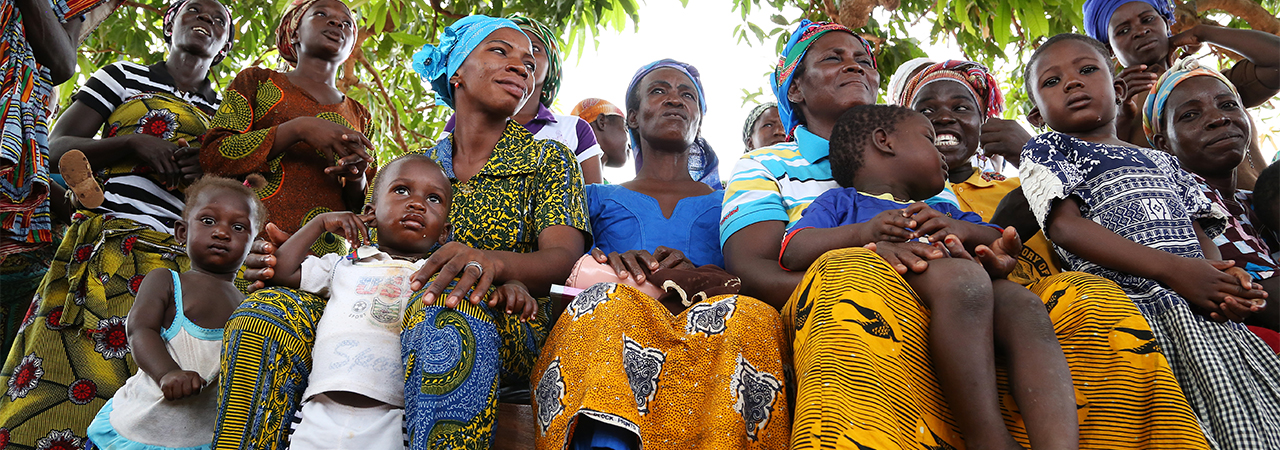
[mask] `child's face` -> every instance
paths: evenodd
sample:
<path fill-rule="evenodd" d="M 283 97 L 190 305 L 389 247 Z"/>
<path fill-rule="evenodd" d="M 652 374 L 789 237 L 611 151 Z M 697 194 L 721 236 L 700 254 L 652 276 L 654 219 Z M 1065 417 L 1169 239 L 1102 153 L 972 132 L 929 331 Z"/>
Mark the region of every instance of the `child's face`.
<path fill-rule="evenodd" d="M 895 144 L 893 148 L 899 155 L 896 170 L 900 173 L 903 180 L 907 181 L 911 200 L 922 200 L 935 196 L 944 189 L 947 172 L 947 167 L 942 154 L 938 152 L 934 144 L 936 139 L 932 125 L 928 119 L 920 114 L 913 114 L 899 123 L 891 137 Z"/>
<path fill-rule="evenodd" d="M 1218 79 L 1208 76 L 1198 76 L 1185 80 L 1177 85 L 1168 97 L 1164 116 L 1166 137 L 1157 135 L 1154 141 L 1161 150 L 1169 151 L 1179 159 L 1184 168 L 1192 172 L 1208 176 L 1218 176 L 1229 175 L 1242 161 L 1252 136 L 1249 119 L 1246 115 L 1237 96 Z"/>
<path fill-rule="evenodd" d="M 338 0 L 321 0 L 308 8 L 295 32 L 298 46 L 297 55 L 309 55 L 327 61 L 345 61 L 352 51 L 355 41 L 355 21 L 349 8 Z"/>
<path fill-rule="evenodd" d="M 1031 95 L 1035 105 L 1033 114 L 1037 114 L 1054 130 L 1063 133 L 1089 132 L 1111 124 L 1115 119 L 1118 106 L 1116 102 L 1124 83 L 1113 79 L 1107 68 L 1107 59 L 1096 48 L 1085 42 L 1074 40 L 1062 40 L 1043 52 L 1031 67 L 1032 89 Z"/>
<path fill-rule="evenodd" d="M 430 162 L 418 159 L 408 159 L 389 166 L 379 177 L 375 203 L 366 208 L 366 214 L 372 212 L 376 217 L 378 246 L 389 253 L 408 256 L 419 256 L 425 254 L 437 243 L 443 244 L 447 238 L 446 232 L 452 189 L 450 184 L 439 167 Z"/>
<path fill-rule="evenodd" d="M 253 224 L 254 207 L 250 200 L 238 195 L 229 195 L 229 191 L 222 189 L 217 192 L 208 191 L 194 200 L 198 202 L 185 218 L 175 224 L 175 236 L 179 242 L 185 243 L 192 267 L 211 273 L 222 274 L 235 273 L 242 264 L 248 253 L 250 244 L 258 231 Z"/>
<path fill-rule="evenodd" d="M 911 108 L 927 117 L 931 122 L 936 136 L 935 147 L 942 155 L 949 168 L 962 168 L 968 166 L 968 161 L 976 152 L 984 116 L 969 89 L 956 81 L 944 80 L 927 84 L 917 92 Z"/>
<path fill-rule="evenodd" d="M 1108 39 L 1117 59 L 1125 67 L 1143 64 L 1151 65 L 1163 62 L 1169 53 L 1168 39 L 1169 35 L 1168 25 L 1149 3 L 1141 1 L 1133 1 L 1118 7 L 1111 17 L 1108 28 Z"/>

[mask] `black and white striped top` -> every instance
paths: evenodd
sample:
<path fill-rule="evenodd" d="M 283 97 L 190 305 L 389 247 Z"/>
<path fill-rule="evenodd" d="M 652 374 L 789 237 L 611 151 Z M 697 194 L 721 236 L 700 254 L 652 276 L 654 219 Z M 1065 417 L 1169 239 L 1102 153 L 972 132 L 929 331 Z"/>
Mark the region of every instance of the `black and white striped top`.
<path fill-rule="evenodd" d="M 221 96 L 207 80 L 199 91 L 189 93 L 178 90 L 163 61 L 149 66 L 124 61 L 111 64 L 95 72 L 73 97 L 101 114 L 104 122 L 103 134 L 112 125 L 106 122 L 114 110 L 132 98 L 141 94 L 162 93 L 174 96 L 189 102 L 212 116 L 221 101 Z M 184 197 L 181 192 L 167 190 L 144 175 L 115 175 L 104 181 L 104 203 L 93 212 L 109 217 L 129 219 L 162 232 L 173 233 L 174 223 L 181 218 L 181 212 L 184 206 Z"/>

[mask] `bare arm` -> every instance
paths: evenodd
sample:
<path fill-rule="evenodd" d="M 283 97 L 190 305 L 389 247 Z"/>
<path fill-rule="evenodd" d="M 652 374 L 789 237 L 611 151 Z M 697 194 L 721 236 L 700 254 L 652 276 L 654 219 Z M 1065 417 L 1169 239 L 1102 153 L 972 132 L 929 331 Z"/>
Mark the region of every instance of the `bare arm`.
<path fill-rule="evenodd" d="M 779 309 L 784 306 L 797 286 L 802 280 L 805 273 L 785 271 L 777 262 L 781 248 L 781 238 L 785 232 L 786 223 L 781 221 L 762 221 L 747 226 L 732 234 L 726 241 L 723 247 L 727 271 L 740 277 L 742 281 L 742 294 L 757 298 Z"/>
<path fill-rule="evenodd" d="M 76 73 L 76 52 L 78 45 L 74 37 L 78 37 L 83 21 L 78 18 L 69 19 L 65 24 L 60 21 L 47 0 L 16 0 L 17 6 L 21 12 L 26 38 L 31 47 L 37 62 L 49 69 L 52 82 L 55 87 L 70 79 Z"/>
<path fill-rule="evenodd" d="M 1256 74 L 1262 89 L 1244 90 L 1240 92 L 1242 102 L 1248 107 L 1255 107 L 1265 102 L 1280 92 L 1280 50 L 1280 37 L 1261 31 L 1230 28 L 1206 25 L 1198 25 L 1170 38 L 1171 45 L 1187 45 L 1203 42 L 1207 42 L 1231 50 L 1256 65 Z"/>
<path fill-rule="evenodd" d="M 365 223 L 374 220 L 374 215 L 358 215 L 345 211 L 320 214 L 305 224 L 302 228 L 287 239 L 274 253 L 276 260 L 274 276 L 268 280 L 271 284 L 297 289 L 300 285 L 302 273 L 301 265 L 308 255 L 310 247 L 326 230 L 346 238 L 353 246 L 360 247 L 367 242 L 368 230 Z"/>
<path fill-rule="evenodd" d="M 584 161 L 580 164 L 584 181 L 584 184 L 599 184 L 603 183 L 602 170 L 602 166 L 600 162 L 600 156 L 598 155 Z"/>
<path fill-rule="evenodd" d="M 171 300 L 177 287 L 173 285 L 171 272 L 167 269 L 153 269 L 144 277 L 126 320 L 126 332 L 132 354 L 140 369 L 155 381 L 160 387 L 166 399 L 174 400 L 197 394 L 204 386 L 205 382 L 198 373 L 182 369 L 168 352 L 161 334 L 161 330 L 166 319 L 172 321 L 171 317 L 176 314 L 176 305 Z"/>

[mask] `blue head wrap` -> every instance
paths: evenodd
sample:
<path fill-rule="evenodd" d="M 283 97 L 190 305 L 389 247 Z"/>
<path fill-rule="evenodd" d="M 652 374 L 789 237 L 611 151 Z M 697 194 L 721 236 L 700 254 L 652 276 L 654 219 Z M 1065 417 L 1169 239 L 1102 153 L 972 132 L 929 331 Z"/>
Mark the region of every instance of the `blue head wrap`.
<path fill-rule="evenodd" d="M 871 58 L 873 67 L 877 67 L 873 50 L 868 42 L 848 28 L 837 23 L 823 22 L 813 22 L 803 18 L 796 30 L 792 34 L 780 57 L 774 74 L 770 79 L 771 87 L 777 99 L 779 116 L 786 129 L 789 139 L 793 134 L 795 129 L 800 123 L 800 119 L 795 112 L 787 94 L 794 78 L 795 70 L 801 62 L 809 47 L 819 38 L 829 32 L 836 31 L 849 33 L 858 39 L 863 45 L 867 53 Z"/>
<path fill-rule="evenodd" d="M 705 139 L 700 136 L 695 139 L 694 145 L 690 149 L 688 161 L 690 174 L 695 180 L 705 183 L 716 189 L 724 188 L 719 177 L 718 158 Z M 641 79 L 648 74 L 660 68 L 672 68 L 678 70 L 689 78 L 697 88 L 700 113 L 705 116 L 707 108 L 703 86 L 700 80 L 700 74 L 694 66 L 671 59 L 663 59 L 641 67 L 635 74 L 628 86 L 625 99 L 627 110 L 635 109 L 639 106 L 633 102 L 632 93 L 636 88 Z M 629 135 L 632 147 L 635 151 L 635 166 L 638 174 L 643 164 L 638 135 L 631 131 Z"/>
<path fill-rule="evenodd" d="M 413 69 L 428 81 L 437 95 L 437 102 L 454 108 L 454 91 L 448 80 L 451 75 L 456 73 L 467 57 L 485 38 L 498 29 L 509 28 L 523 33 L 513 21 L 505 18 L 497 18 L 481 15 L 471 15 L 458 20 L 446 28 L 437 46 L 427 45 L 413 55 Z"/>
<path fill-rule="evenodd" d="M 1082 8 L 1083 14 L 1084 27 L 1087 34 L 1105 44 L 1109 45 L 1109 23 L 1114 12 L 1122 5 L 1133 2 L 1144 2 L 1149 4 L 1170 24 L 1174 23 L 1173 7 L 1165 0 L 1086 0 Z"/>

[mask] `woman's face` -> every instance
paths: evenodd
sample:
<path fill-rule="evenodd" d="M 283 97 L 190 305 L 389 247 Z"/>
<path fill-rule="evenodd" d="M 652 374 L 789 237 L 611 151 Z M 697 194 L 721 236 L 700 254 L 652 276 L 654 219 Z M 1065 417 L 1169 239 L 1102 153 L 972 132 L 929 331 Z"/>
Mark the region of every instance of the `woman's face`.
<path fill-rule="evenodd" d="M 336 0 L 320 0 L 305 11 L 298 28 L 295 32 L 297 49 L 296 53 L 301 57 L 305 55 L 326 61 L 345 61 L 352 51 L 355 43 L 355 22 L 351 12 L 345 4 Z"/>
<path fill-rule="evenodd" d="M 879 75 L 874 66 L 872 55 L 868 54 L 864 45 L 856 36 L 843 32 L 828 32 L 812 44 L 800 63 L 803 67 L 803 73 L 797 76 L 789 89 L 788 98 L 806 118 L 822 117 L 833 123 L 846 111 L 855 106 L 875 103 L 879 84 Z"/>
<path fill-rule="evenodd" d="M 674 68 L 664 67 L 655 70 L 644 76 L 637 85 L 638 110 L 627 111 L 628 127 L 638 131 L 641 142 L 658 145 L 663 148 L 679 149 L 684 152 L 694 143 L 700 129 L 701 115 L 699 94 L 696 86 L 691 79 L 682 72 Z"/>
<path fill-rule="evenodd" d="M 1125 67 L 1143 64 L 1149 65 L 1162 63 L 1169 53 L 1168 39 L 1169 35 L 1168 25 L 1149 3 L 1141 1 L 1132 1 L 1121 6 L 1113 13 L 1108 28 L 1109 41 L 1118 61 Z"/>
<path fill-rule="evenodd" d="M 536 65 L 534 72 L 535 89 L 540 91 L 547 78 L 550 66 L 549 61 L 549 57 L 546 51 L 546 44 L 533 33 L 525 33 L 531 42 L 531 47 Z"/>
<path fill-rule="evenodd" d="M 614 115 L 600 115 L 591 124 L 597 140 L 605 157 L 602 161 L 607 167 L 622 167 L 626 162 L 628 148 L 630 144 L 625 122 L 622 116 Z"/>
<path fill-rule="evenodd" d="M 947 166 L 953 169 L 969 169 L 968 161 L 975 153 L 979 145 L 980 130 L 985 117 L 969 89 L 956 80 L 940 80 L 926 85 L 916 93 L 911 108 L 921 113 L 930 120 L 936 134 L 935 147 L 943 156 Z"/>
<path fill-rule="evenodd" d="M 1203 176 L 1227 176 L 1242 162 L 1252 136 L 1251 125 L 1238 97 L 1220 80 L 1207 76 L 1198 76 L 1185 80 L 1177 85 L 1168 97 L 1163 118 L 1167 137 L 1157 135 L 1155 141 L 1157 146 L 1175 155 L 1185 169 Z"/>
<path fill-rule="evenodd" d="M 786 132 L 785 128 L 782 124 L 776 107 L 771 107 L 759 116 L 753 125 L 750 139 L 747 145 L 750 150 L 770 146 L 786 141 Z"/>
<path fill-rule="evenodd" d="M 229 27 L 231 19 L 227 14 L 225 7 L 215 0 L 192 0 L 185 4 L 173 20 L 171 41 L 171 48 L 202 57 L 213 58 L 229 44 Z"/>
<path fill-rule="evenodd" d="M 519 108 L 534 92 L 533 74 L 536 67 L 536 60 L 531 50 L 529 39 L 520 31 L 509 28 L 500 28 L 489 35 L 467 57 L 450 82 L 460 84 L 455 90 L 455 104 L 461 108 L 465 108 L 472 104 L 479 107 L 507 115 L 514 115 Z"/>

